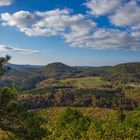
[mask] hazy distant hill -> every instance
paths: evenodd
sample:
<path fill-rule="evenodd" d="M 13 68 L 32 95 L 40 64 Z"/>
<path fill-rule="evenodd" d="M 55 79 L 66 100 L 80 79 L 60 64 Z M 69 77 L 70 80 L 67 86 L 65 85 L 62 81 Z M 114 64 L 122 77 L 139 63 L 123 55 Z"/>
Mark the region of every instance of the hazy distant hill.
<path fill-rule="evenodd" d="M 38 69 L 39 69 L 43 67 L 42 65 L 20 65 L 8 63 L 7 65 L 11 68 L 14 69 L 22 71 L 26 70 L 35 69 L 33 70 Z"/>
<path fill-rule="evenodd" d="M 35 88 L 37 82 L 39 82 L 45 79 L 46 78 L 42 75 L 41 70 L 43 66 L 26 65 L 20 65 L 12 64 L 9 63 L 5 65 L 11 68 L 10 69 L 10 70 L 5 73 L 3 77 L 2 77 L 0 81 L 0 85 L 2 85 L 11 86 L 14 82 L 17 85 L 20 90 L 25 90 L 33 88 Z"/>

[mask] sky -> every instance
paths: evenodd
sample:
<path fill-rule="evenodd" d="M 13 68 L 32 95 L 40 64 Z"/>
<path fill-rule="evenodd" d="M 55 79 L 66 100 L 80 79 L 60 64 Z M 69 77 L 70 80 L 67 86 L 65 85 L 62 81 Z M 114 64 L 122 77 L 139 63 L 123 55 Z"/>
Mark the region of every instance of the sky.
<path fill-rule="evenodd" d="M 140 62 L 140 0 L 0 0 L 0 57 L 8 54 L 13 57 L 11 58 L 10 63 L 19 64 L 46 65 L 53 62 L 62 62 L 68 65 L 75 66 L 93 66 L 114 65 L 122 63 L 133 62 Z"/>

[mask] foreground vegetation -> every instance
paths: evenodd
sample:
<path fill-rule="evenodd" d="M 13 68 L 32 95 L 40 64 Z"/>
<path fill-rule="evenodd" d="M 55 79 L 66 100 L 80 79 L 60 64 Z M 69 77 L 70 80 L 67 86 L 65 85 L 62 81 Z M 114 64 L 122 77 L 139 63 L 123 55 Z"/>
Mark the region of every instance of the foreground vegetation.
<path fill-rule="evenodd" d="M 140 120 L 139 116 L 140 114 L 140 110 L 139 108 L 134 111 L 125 113 L 120 109 L 116 111 L 95 109 L 91 108 L 89 110 L 95 112 L 91 115 L 86 112 L 89 112 L 85 109 L 84 108 L 84 113 L 80 113 L 83 111 L 82 109 L 72 109 L 68 108 L 66 109 L 61 109 L 61 110 L 58 115 L 49 120 L 49 121 L 50 122 L 43 127 L 47 127 L 49 131 L 49 135 L 44 138 L 45 139 L 50 139 L 58 140 L 56 139 L 66 140 L 64 139 L 73 140 L 110 140 L 108 139 L 115 140 L 139 140 L 140 138 Z M 52 112 L 52 110 L 49 110 L 48 113 L 51 112 L 49 115 L 54 115 L 58 114 L 58 112 L 55 114 L 50 114 L 55 112 Z M 42 112 L 41 110 L 41 115 L 45 116 L 44 111 Z M 103 113 L 99 114 L 96 112 L 97 110 Z M 94 113 L 97 113 L 96 116 Z"/>
<path fill-rule="evenodd" d="M 107 110 L 95 108 L 76 108 L 78 109 L 72 108 L 50 108 L 48 109 L 40 110 L 36 110 L 38 115 L 46 120 L 46 124 L 45 122 L 42 126 L 42 128 L 46 129 L 46 132 L 44 136 L 43 140 L 66 140 L 64 139 L 71 140 L 109 140 L 107 139 L 116 140 L 139 140 L 140 138 L 140 108 L 135 109 L 135 110 L 130 112 L 126 112 L 122 111 L 122 109 L 115 110 L 105 109 Z M 2 132 L 4 133 L 1 133 L 0 138 L 8 138 L 6 133 Z M 41 139 L 38 137 L 36 137 L 36 139 Z M 29 139 L 33 139 L 35 138 L 31 138 Z M 23 139 L 25 138 L 20 138 Z"/>

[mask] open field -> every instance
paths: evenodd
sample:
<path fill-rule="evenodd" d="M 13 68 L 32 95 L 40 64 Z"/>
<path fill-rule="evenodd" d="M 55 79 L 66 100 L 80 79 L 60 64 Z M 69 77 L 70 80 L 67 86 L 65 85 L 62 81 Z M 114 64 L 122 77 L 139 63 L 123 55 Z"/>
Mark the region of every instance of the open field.
<path fill-rule="evenodd" d="M 69 78 L 62 80 L 61 81 L 61 82 L 66 84 L 67 83 L 72 83 L 75 87 L 82 88 L 88 88 L 101 87 L 101 86 L 110 84 L 110 82 L 106 81 L 105 81 L 100 77 L 86 77 L 82 78 Z"/>
<path fill-rule="evenodd" d="M 125 96 L 136 101 L 140 104 L 140 84 L 126 84 L 125 87 L 125 91 L 124 89 L 125 95 Z"/>

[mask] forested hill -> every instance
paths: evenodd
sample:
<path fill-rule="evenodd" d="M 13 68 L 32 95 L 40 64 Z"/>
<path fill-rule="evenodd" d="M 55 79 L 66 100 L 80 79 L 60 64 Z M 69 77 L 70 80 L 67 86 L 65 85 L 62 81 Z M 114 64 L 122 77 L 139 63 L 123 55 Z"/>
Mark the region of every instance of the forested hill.
<path fill-rule="evenodd" d="M 105 71 L 109 72 L 108 73 L 108 77 L 107 78 L 112 81 L 116 81 L 129 82 L 140 82 L 140 62 L 132 62 L 134 63 L 130 63 L 120 64 L 110 68 L 105 69 Z"/>
<path fill-rule="evenodd" d="M 64 78 L 73 76 L 77 71 L 77 70 L 72 67 L 69 66 L 59 62 L 55 62 L 57 63 L 53 63 L 46 65 L 48 66 L 44 66 L 42 70 L 44 74 L 48 77 L 53 78 L 57 78 L 55 79 L 60 78 Z"/>

